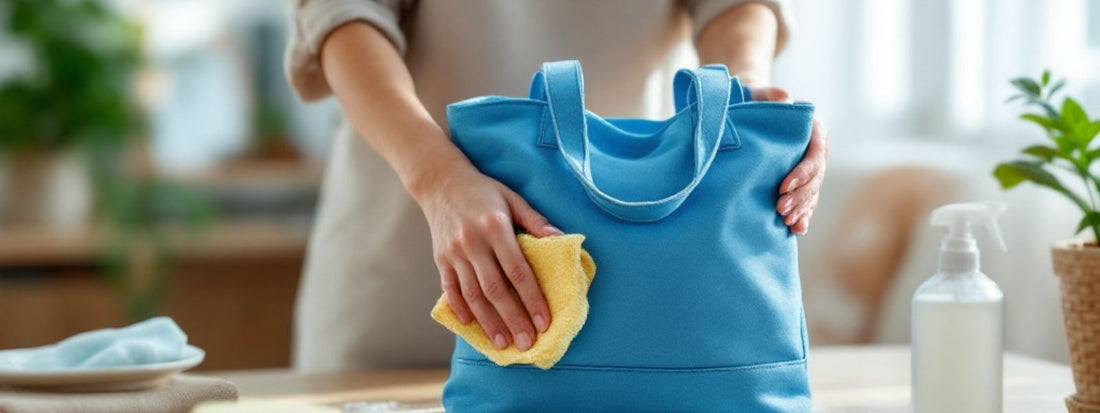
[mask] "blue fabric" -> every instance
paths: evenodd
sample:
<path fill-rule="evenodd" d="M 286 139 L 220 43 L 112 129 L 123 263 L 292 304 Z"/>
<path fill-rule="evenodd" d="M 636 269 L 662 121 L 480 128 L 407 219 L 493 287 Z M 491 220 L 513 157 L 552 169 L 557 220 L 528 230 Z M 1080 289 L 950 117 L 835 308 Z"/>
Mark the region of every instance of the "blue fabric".
<path fill-rule="evenodd" d="M 52 345 L 34 348 L 0 351 L 0 370 L 35 371 L 75 370 L 126 367 L 181 360 L 190 355 L 186 349 L 187 337 L 171 318 L 156 317 L 123 328 L 96 330 L 78 334 Z"/>
<path fill-rule="evenodd" d="M 548 62 L 534 78 L 528 99 L 493 96 L 469 99 L 447 107 L 452 138 L 481 171 L 513 189 L 564 232 L 586 234 L 585 245 L 599 268 L 589 293 L 590 311 L 586 324 L 561 361 L 547 372 L 528 366 L 498 367 L 458 338 L 443 402 L 449 412 L 618 411 L 764 411 L 793 412 L 810 410 L 810 395 L 806 372 L 806 335 L 798 274 L 796 241 L 774 209 L 781 180 L 799 162 L 809 141 L 813 107 L 804 103 L 754 102 L 736 78 L 731 79 L 723 65 L 678 71 L 673 83 L 677 113 L 668 120 L 605 119 L 584 109 L 583 82 L 577 62 Z"/>

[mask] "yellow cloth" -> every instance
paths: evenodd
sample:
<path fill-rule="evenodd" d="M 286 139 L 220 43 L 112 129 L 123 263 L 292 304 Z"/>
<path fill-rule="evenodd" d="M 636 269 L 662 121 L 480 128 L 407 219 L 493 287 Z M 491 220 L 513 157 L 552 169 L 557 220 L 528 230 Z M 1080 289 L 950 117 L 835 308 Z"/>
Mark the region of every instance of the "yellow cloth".
<path fill-rule="evenodd" d="M 540 334 L 531 349 L 521 352 L 514 344 L 504 349 L 498 349 L 493 345 L 476 320 L 463 325 L 447 304 L 445 293 L 440 297 L 431 313 L 432 318 L 456 334 L 462 337 L 475 349 L 497 364 L 503 366 L 514 364 L 533 364 L 542 369 L 549 369 L 560 360 L 573 340 L 585 323 L 589 309 L 587 293 L 596 269 L 592 257 L 580 246 L 585 238 L 582 234 L 571 234 L 538 238 L 521 233 L 517 238 L 520 247 L 542 289 L 551 313 L 551 321 L 546 331 Z"/>

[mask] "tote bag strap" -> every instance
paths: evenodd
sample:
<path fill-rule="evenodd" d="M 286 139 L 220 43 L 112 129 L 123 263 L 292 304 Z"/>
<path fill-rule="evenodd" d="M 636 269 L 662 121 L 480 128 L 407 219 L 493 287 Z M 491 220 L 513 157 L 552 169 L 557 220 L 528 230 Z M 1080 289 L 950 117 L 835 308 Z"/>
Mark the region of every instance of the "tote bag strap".
<path fill-rule="evenodd" d="M 694 103 L 696 99 L 696 95 L 692 89 L 691 78 L 687 76 L 680 76 L 678 73 L 673 82 L 674 111 L 678 112 Z M 731 105 L 741 103 L 752 100 L 751 93 L 748 88 L 744 87 L 740 82 L 739 78 L 735 76 L 730 78 L 730 92 L 728 104 Z M 727 70 L 724 65 L 713 64 L 704 66 L 699 70 Z"/>
<path fill-rule="evenodd" d="M 579 62 L 575 61 L 546 62 L 532 81 L 530 97 L 546 101 L 558 148 L 571 171 L 582 185 L 591 200 L 604 211 L 621 219 L 634 222 L 653 222 L 664 218 L 676 210 L 699 184 L 712 164 L 721 140 L 727 117 L 727 106 L 730 99 L 730 79 L 726 66 L 712 65 L 694 71 L 683 69 L 677 72 L 673 86 L 679 85 L 686 92 L 685 101 L 695 104 L 692 137 L 694 167 L 692 180 L 675 193 L 664 198 L 636 201 L 628 201 L 617 198 L 601 190 L 593 179 L 590 160 L 582 73 Z"/>

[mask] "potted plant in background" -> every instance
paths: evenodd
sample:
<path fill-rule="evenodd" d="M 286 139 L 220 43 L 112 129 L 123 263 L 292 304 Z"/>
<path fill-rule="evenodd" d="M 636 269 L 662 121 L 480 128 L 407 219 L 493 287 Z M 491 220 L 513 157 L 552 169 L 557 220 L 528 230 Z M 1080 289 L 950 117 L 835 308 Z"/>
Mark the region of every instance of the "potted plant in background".
<path fill-rule="evenodd" d="M 25 68 L 0 80 L 0 154 L 4 171 L 3 222 L 9 224 L 46 225 L 71 229 L 85 226 L 90 215 L 91 193 L 87 154 L 91 151 L 120 147 L 138 135 L 141 118 L 131 96 L 131 81 L 138 64 L 138 29 L 99 5 L 91 2 L 61 4 L 56 1 L 11 1 L 6 6 L 7 23 L 13 47 L 8 51 L 24 58 Z"/>
<path fill-rule="evenodd" d="M 169 223 L 182 220 L 187 228 L 199 227 L 214 214 L 210 201 L 190 189 L 157 179 L 141 141 L 145 133 L 145 118 L 134 93 L 136 75 L 140 67 L 140 28 L 98 0 L 10 0 L 0 5 L 0 15 L 8 18 L 0 24 L 10 31 L 10 37 L 27 52 L 29 71 L 0 79 L 0 176 L 6 176 L 0 184 L 0 224 L 9 225 L 15 223 L 37 227 L 74 229 L 95 232 L 102 274 L 119 295 L 122 307 L 131 318 L 141 320 L 157 313 L 166 294 L 166 266 L 171 253 Z"/>
<path fill-rule="evenodd" d="M 1059 107 L 1051 99 L 1065 84 L 1064 79 L 1052 83 L 1049 71 L 1044 71 L 1039 79 L 1019 78 L 1010 81 L 1021 92 L 1008 100 L 1021 100 L 1039 112 L 1022 114 L 1019 118 L 1037 125 L 1045 131 L 1048 142 L 1026 147 L 1023 151 L 1024 158 L 998 164 L 993 173 L 1004 189 L 1010 189 L 1025 181 L 1051 189 L 1066 197 L 1081 209 L 1083 215 L 1076 232 L 1089 231 L 1094 241 L 1065 241 L 1056 243 L 1052 249 L 1054 271 L 1061 281 L 1062 305 L 1070 350 L 1076 393 L 1065 400 L 1070 412 L 1100 412 L 1100 251 L 1095 240 L 1100 239 L 1100 177 L 1091 170 L 1094 162 L 1100 159 L 1100 143 L 1093 145 L 1100 130 L 1100 119 L 1091 119 L 1077 101 L 1069 97 L 1064 98 Z M 1077 189 L 1065 185 L 1060 177 L 1071 179 Z"/>

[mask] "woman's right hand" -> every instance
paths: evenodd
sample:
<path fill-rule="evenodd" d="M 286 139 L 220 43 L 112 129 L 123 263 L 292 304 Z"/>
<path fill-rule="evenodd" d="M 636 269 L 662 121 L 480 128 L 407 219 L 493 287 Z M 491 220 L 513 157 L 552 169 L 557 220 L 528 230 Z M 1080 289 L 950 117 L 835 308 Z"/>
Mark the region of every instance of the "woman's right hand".
<path fill-rule="evenodd" d="M 464 325 L 476 319 L 496 347 L 502 349 L 513 343 L 523 352 L 534 344 L 538 332 L 545 332 L 551 320 L 545 297 L 516 240 L 514 223 L 536 237 L 562 234 L 520 196 L 499 182 L 481 173 L 466 161 L 458 165 L 431 165 L 444 173 L 434 174 L 430 182 L 414 195 L 426 216 L 432 235 L 435 263 L 440 273 L 442 286 L 451 309 Z"/>
<path fill-rule="evenodd" d="M 476 319 L 497 347 L 504 348 L 514 341 L 521 350 L 529 349 L 537 337 L 536 330 L 543 333 L 551 321 L 545 298 L 517 243 L 513 222 L 537 237 L 562 233 L 550 225 L 519 196 L 498 182 L 480 173 L 450 140 L 417 97 L 411 76 L 400 55 L 386 36 L 369 23 L 355 22 L 335 30 L 325 39 L 321 56 L 325 78 L 338 98 L 347 117 L 372 148 L 389 163 L 421 207 L 430 226 L 436 262 L 450 307 L 464 324 Z"/>

